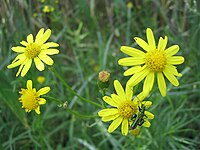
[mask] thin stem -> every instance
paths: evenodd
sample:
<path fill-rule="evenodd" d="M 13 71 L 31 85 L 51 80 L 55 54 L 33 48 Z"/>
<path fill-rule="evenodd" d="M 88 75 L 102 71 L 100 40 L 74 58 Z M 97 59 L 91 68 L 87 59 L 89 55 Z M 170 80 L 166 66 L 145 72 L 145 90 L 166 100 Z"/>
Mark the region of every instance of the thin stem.
<path fill-rule="evenodd" d="M 50 67 L 50 69 L 56 76 L 63 84 L 69 91 L 75 95 L 81 100 L 89 103 L 101 108 L 105 108 L 103 106 L 97 103 L 87 99 L 77 94 L 67 83 L 59 74 L 55 69 L 56 68 Z"/>
<path fill-rule="evenodd" d="M 42 97 L 47 98 L 60 104 L 62 104 L 64 103 L 60 100 L 50 96 L 46 96 L 46 95 Z"/>
<path fill-rule="evenodd" d="M 99 116 L 97 115 L 84 115 L 72 110 L 73 109 L 66 109 L 69 113 L 70 111 L 70 113 L 83 118 L 97 118 Z"/>

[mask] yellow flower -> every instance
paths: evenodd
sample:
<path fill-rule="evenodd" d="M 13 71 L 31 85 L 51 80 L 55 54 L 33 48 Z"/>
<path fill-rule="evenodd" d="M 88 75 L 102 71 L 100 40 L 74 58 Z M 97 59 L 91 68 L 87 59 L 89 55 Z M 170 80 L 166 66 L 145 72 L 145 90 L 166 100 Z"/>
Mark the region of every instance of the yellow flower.
<path fill-rule="evenodd" d="M 21 89 L 21 91 L 19 93 L 21 94 L 21 98 L 20 96 L 19 100 L 22 104 L 22 108 L 24 108 L 26 112 L 30 112 L 32 110 L 36 110 L 34 111 L 38 114 L 40 114 L 40 105 L 47 103 L 45 102 L 47 101 L 43 98 L 40 98 L 40 96 L 45 94 L 49 92 L 50 91 L 50 87 L 46 87 L 42 88 L 38 91 L 37 92 L 35 88 L 32 88 L 32 80 L 28 80 L 27 83 L 27 89 Z"/>
<path fill-rule="evenodd" d="M 132 118 L 135 114 L 135 116 L 139 115 L 140 112 L 139 107 L 140 109 L 143 104 L 146 108 L 150 106 L 152 103 L 149 101 L 138 102 L 138 100 L 143 100 L 145 97 L 146 96 L 142 93 L 141 93 L 133 100 L 132 101 L 133 94 L 133 90 L 129 87 L 131 86 L 126 86 L 126 87 L 125 91 L 118 80 L 115 80 L 114 83 L 115 90 L 117 94 L 111 94 L 111 97 L 107 96 L 104 96 L 103 99 L 105 102 L 112 106 L 111 108 L 106 108 L 98 112 L 98 114 L 101 118 L 102 116 L 102 121 L 106 122 L 114 120 L 113 121 L 108 128 L 108 132 L 110 133 L 114 131 L 121 123 L 121 131 L 123 135 L 127 135 L 130 128 L 134 121 Z M 153 119 L 154 117 L 155 116 L 151 113 L 147 111 L 144 111 L 144 113 L 146 117 L 144 117 L 144 124 L 143 122 L 142 126 L 148 127 L 151 125 L 148 119 Z"/>
<path fill-rule="evenodd" d="M 30 33 L 27 37 L 27 42 L 25 41 L 20 42 L 23 46 L 12 47 L 12 50 L 15 52 L 19 53 L 17 57 L 12 61 L 12 64 L 8 65 L 7 68 L 12 68 L 16 67 L 20 65 L 19 69 L 16 75 L 17 77 L 21 71 L 21 76 L 24 77 L 30 68 L 33 60 L 34 60 L 36 68 L 40 71 L 43 71 L 45 68 L 44 63 L 48 65 L 53 65 L 54 61 L 47 55 L 51 55 L 58 54 L 59 52 L 59 50 L 51 48 L 49 47 L 57 47 L 60 45 L 58 44 L 53 42 L 49 42 L 45 43 L 49 38 L 51 34 L 51 30 L 49 29 L 47 29 L 44 33 L 44 29 L 42 27 L 36 36 L 35 42 L 33 39 L 33 35 L 31 34 Z"/>
<path fill-rule="evenodd" d="M 51 6 L 45 5 L 43 9 L 44 14 L 45 13 L 49 13 L 54 11 L 54 8 Z"/>
<path fill-rule="evenodd" d="M 45 82 L 45 77 L 43 76 L 38 76 L 37 79 L 37 81 L 41 84 Z"/>
<path fill-rule="evenodd" d="M 179 83 L 175 76 L 182 76 L 177 70 L 175 66 L 173 65 L 178 65 L 183 63 L 184 61 L 184 57 L 180 56 L 173 56 L 179 51 L 179 47 L 178 45 L 174 45 L 170 47 L 165 50 L 167 43 L 168 39 L 165 35 L 165 38 L 160 37 L 157 48 L 155 41 L 153 33 L 151 29 L 147 28 L 146 32 L 147 36 L 147 39 L 148 43 L 146 42 L 142 39 L 138 37 L 134 38 L 136 42 L 140 47 L 144 49 L 145 52 L 142 51 L 132 47 L 124 46 L 121 47 L 121 51 L 131 56 L 127 58 L 123 58 L 118 61 L 119 64 L 123 66 L 133 66 L 124 72 L 124 76 L 134 75 L 129 79 L 128 84 L 131 86 L 135 86 L 145 78 L 144 84 L 143 86 L 143 90 L 147 95 L 151 90 L 152 88 L 154 83 L 155 73 L 157 76 L 157 80 L 159 89 L 162 96 L 166 96 L 166 83 L 164 77 L 165 76 L 174 86 L 178 86 L 180 84 Z"/>

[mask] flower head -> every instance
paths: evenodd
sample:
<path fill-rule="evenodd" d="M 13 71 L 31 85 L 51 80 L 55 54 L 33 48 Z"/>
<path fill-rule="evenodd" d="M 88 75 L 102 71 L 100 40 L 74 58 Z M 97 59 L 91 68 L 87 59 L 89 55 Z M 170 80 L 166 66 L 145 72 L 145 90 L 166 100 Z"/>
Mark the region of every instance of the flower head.
<path fill-rule="evenodd" d="M 31 34 L 30 33 L 27 37 L 27 42 L 25 41 L 20 42 L 23 46 L 12 47 L 12 50 L 15 52 L 19 53 L 17 57 L 13 60 L 11 64 L 7 66 L 9 69 L 12 68 L 19 66 L 20 66 L 18 71 L 16 75 L 17 77 L 21 71 L 21 76 L 24 77 L 30 68 L 33 60 L 34 60 L 36 67 L 39 71 L 43 71 L 45 67 L 44 64 L 44 63 L 48 65 L 53 65 L 54 61 L 47 55 L 51 55 L 58 54 L 59 52 L 59 50 L 52 48 L 49 47 L 57 47 L 60 45 L 58 44 L 53 42 L 49 42 L 45 43 L 49 38 L 51 34 L 51 30 L 49 29 L 47 29 L 44 33 L 44 29 L 42 27 L 36 36 L 35 42 L 33 39 L 33 35 Z"/>
<path fill-rule="evenodd" d="M 40 105 L 47 103 L 45 102 L 47 101 L 43 98 L 40 98 L 40 96 L 45 94 L 49 92 L 50 91 L 50 87 L 46 87 L 42 88 L 38 91 L 36 91 L 36 89 L 32 87 L 32 80 L 28 80 L 27 83 L 27 89 L 21 89 L 21 91 L 19 93 L 21 94 L 21 98 L 20 96 L 19 100 L 22 104 L 22 108 L 24 108 L 26 112 L 30 112 L 32 110 L 36 110 L 34 111 L 38 114 L 40 114 Z"/>
<path fill-rule="evenodd" d="M 121 123 L 121 131 L 123 135 L 127 135 L 129 130 L 133 124 L 134 123 L 135 123 L 135 127 L 131 129 L 133 129 L 139 125 L 139 124 L 136 123 L 136 117 L 132 120 L 133 116 L 139 116 L 140 112 L 140 108 L 142 104 L 147 108 L 148 107 L 152 104 L 150 101 L 147 101 L 139 102 L 138 99 L 143 100 L 145 97 L 143 93 L 141 93 L 133 100 L 132 101 L 133 94 L 132 89 L 128 86 L 127 85 L 125 91 L 118 80 L 114 80 L 114 86 L 117 94 L 111 94 L 111 97 L 107 96 L 104 96 L 103 99 L 105 102 L 112 106 L 111 108 L 107 108 L 100 111 L 98 113 L 99 116 L 102 117 L 102 121 L 106 122 L 111 121 L 113 120 L 108 129 L 109 133 L 113 132 Z M 144 121 L 141 125 L 147 127 L 151 126 L 150 125 L 150 121 L 149 123 L 148 119 L 153 119 L 154 115 L 149 112 L 145 110 L 144 111 L 144 115 L 141 119 Z"/>
<path fill-rule="evenodd" d="M 143 90 L 147 95 L 151 90 L 152 89 L 154 82 L 154 78 L 156 74 L 157 76 L 157 80 L 159 89 L 162 96 L 166 96 L 166 85 L 165 81 L 164 76 L 175 86 L 179 85 L 178 79 L 177 81 L 176 76 L 182 76 L 177 70 L 175 66 L 173 65 L 178 65 L 183 63 L 184 61 L 184 57 L 180 56 L 173 56 L 179 51 L 179 47 L 178 45 L 174 45 L 166 49 L 168 39 L 165 35 L 165 38 L 160 37 L 157 48 L 155 41 L 153 33 L 151 29 L 147 27 L 146 33 L 147 35 L 147 39 L 148 43 L 146 42 L 142 39 L 138 37 L 134 38 L 136 42 L 140 47 L 144 49 L 145 52 L 142 51 L 132 47 L 124 46 L 121 47 L 121 51 L 128 55 L 132 56 L 131 57 L 119 59 L 118 63 L 123 66 L 133 66 L 124 72 L 124 76 L 134 75 L 129 79 L 128 84 L 131 86 L 135 86 L 145 78 L 144 84 L 143 86 Z"/>

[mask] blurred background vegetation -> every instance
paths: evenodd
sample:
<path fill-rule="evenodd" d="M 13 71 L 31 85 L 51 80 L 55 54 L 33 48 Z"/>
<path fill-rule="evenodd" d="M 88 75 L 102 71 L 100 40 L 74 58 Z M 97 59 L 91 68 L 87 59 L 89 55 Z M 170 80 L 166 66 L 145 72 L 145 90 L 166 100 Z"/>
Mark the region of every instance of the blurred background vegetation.
<path fill-rule="evenodd" d="M 39 149 L 60 150 L 72 150 L 81 149 L 85 150 L 106 149 L 112 149 L 116 150 L 120 149 L 134 149 L 138 150 L 155 149 L 163 150 L 174 149 L 183 150 L 200 149 L 200 77 L 200 41 L 199 37 L 200 33 L 200 1 L 196 0 L 136 0 L 130 1 L 116 0 L 22 0 L 0 0 L 0 134 L 0 149 L 8 150 L 35 150 Z M 78 100 L 73 94 L 69 92 L 47 67 L 45 71 L 41 72 L 37 71 L 34 65 L 24 78 L 20 77 L 16 78 L 15 75 L 18 68 L 8 70 L 6 67 L 16 55 L 10 47 L 20 45 L 19 41 L 26 40 L 26 36 L 31 33 L 35 36 L 41 27 L 52 29 L 52 35 L 50 40 L 59 43 L 60 54 L 52 57 L 55 61 L 54 66 L 60 74 L 72 87 L 76 91 L 81 95 L 98 103 L 102 103 L 97 83 L 98 72 L 101 70 L 108 70 L 111 74 L 111 82 L 112 84 L 114 79 L 119 79 L 124 86 L 129 77 L 123 77 L 123 73 L 125 69 L 117 64 L 118 59 L 126 56 L 120 50 L 120 46 L 125 45 L 137 47 L 133 39 L 136 36 L 146 39 L 145 31 L 148 26 L 153 30 L 157 41 L 160 36 L 168 36 L 169 40 L 167 47 L 177 43 L 181 48 L 178 54 L 185 56 L 185 63 L 177 68 L 184 75 L 179 79 L 180 87 L 174 87 L 168 83 L 168 94 L 163 99 L 156 88 L 150 99 L 153 101 L 153 107 L 149 110 L 155 114 L 155 119 L 151 121 L 152 125 L 149 129 L 143 128 L 139 136 L 135 137 L 130 134 L 126 137 L 122 136 L 119 129 L 111 134 L 107 133 L 107 128 L 110 123 L 102 123 L 99 117 L 87 119 L 76 116 L 70 113 L 65 109 L 60 107 L 55 103 L 47 99 L 47 104 L 41 107 L 41 115 L 37 115 L 34 111 L 28 114 L 21 108 L 21 104 L 18 102 L 19 92 L 22 87 L 25 88 L 26 80 L 33 79 L 33 86 L 38 89 L 45 86 L 50 86 L 52 89 L 48 95 L 58 98 L 64 102 L 68 100 L 68 107 L 82 114 L 88 115 L 97 114 L 99 109 L 92 105 Z M 37 76 L 45 76 L 45 82 L 41 84 L 37 81 Z M 113 85 L 111 84 L 108 94 L 113 92 Z"/>

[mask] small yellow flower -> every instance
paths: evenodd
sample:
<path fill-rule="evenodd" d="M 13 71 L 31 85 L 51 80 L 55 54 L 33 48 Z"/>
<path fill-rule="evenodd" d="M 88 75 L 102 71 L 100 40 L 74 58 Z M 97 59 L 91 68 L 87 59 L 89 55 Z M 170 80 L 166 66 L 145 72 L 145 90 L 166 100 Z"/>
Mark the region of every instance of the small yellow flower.
<path fill-rule="evenodd" d="M 23 89 L 23 87 L 19 93 L 21 94 L 21 97 L 19 99 L 19 100 L 22 104 L 22 108 L 24 108 L 26 112 L 31 112 L 29 111 L 36 110 L 34 111 L 38 114 L 40 114 L 40 105 L 42 105 L 46 103 L 46 100 L 44 98 L 40 98 L 40 96 L 45 94 L 49 92 L 50 91 L 50 87 L 46 87 L 42 88 L 38 91 L 36 91 L 36 89 L 32 87 L 32 80 L 28 80 L 27 83 L 27 89 Z"/>
<path fill-rule="evenodd" d="M 173 56 L 179 51 L 179 47 L 178 45 L 174 45 L 170 47 L 165 50 L 167 43 L 168 39 L 165 35 L 165 38 L 160 37 L 157 48 L 155 41 L 153 33 L 151 29 L 147 28 L 146 32 L 147 36 L 147 39 L 148 43 L 146 42 L 142 39 L 138 37 L 134 38 L 136 42 L 140 47 L 144 49 L 145 52 L 142 51 L 132 47 L 124 46 L 121 47 L 121 51 L 131 56 L 127 58 L 123 58 L 118 61 L 119 64 L 123 66 L 133 66 L 124 72 L 124 76 L 134 75 L 129 79 L 128 84 L 131 86 L 135 86 L 145 78 L 145 79 L 143 87 L 143 91 L 148 94 L 152 89 L 154 82 L 155 75 L 157 75 L 157 80 L 159 89 L 162 96 L 166 96 L 166 83 L 164 77 L 165 76 L 174 86 L 178 86 L 180 84 L 179 83 L 175 76 L 182 76 L 177 70 L 175 66 L 173 65 L 178 65 L 183 63 L 184 61 L 184 57 L 180 56 Z"/>
<path fill-rule="evenodd" d="M 49 13 L 54 11 L 54 8 L 51 6 L 45 5 L 43 9 L 44 14 L 45 13 Z"/>
<path fill-rule="evenodd" d="M 20 42 L 24 47 L 21 46 L 13 47 L 12 48 L 13 51 L 19 53 L 17 57 L 12 61 L 12 64 L 8 65 L 7 68 L 12 68 L 16 67 L 20 65 L 19 69 L 16 75 L 17 77 L 21 71 L 21 76 L 24 77 L 30 68 L 33 60 L 34 60 L 36 68 L 40 71 L 43 71 L 45 68 L 44 63 L 48 65 L 53 65 L 54 61 L 47 55 L 51 55 L 58 54 L 59 52 L 59 50 L 51 48 L 49 47 L 57 47 L 60 45 L 58 44 L 53 42 L 49 42 L 45 43 L 49 38 L 51 34 L 51 30 L 49 29 L 47 29 L 44 33 L 44 29 L 42 27 L 36 36 L 35 42 L 33 39 L 33 35 L 31 34 L 30 33 L 27 37 L 27 42 L 25 41 Z"/>
<path fill-rule="evenodd" d="M 115 90 L 117 94 L 111 94 L 111 97 L 107 96 L 104 96 L 103 99 L 105 102 L 112 106 L 111 108 L 107 108 L 100 111 L 98 113 L 99 116 L 102 117 L 102 121 L 106 122 L 114 120 L 113 121 L 108 128 L 108 132 L 110 133 L 114 131 L 121 123 L 121 131 L 123 135 L 127 135 L 130 128 L 134 120 L 131 119 L 133 115 L 138 115 L 140 112 L 139 107 L 143 104 L 146 106 L 144 107 L 149 107 L 152 103 L 149 101 L 143 101 L 142 103 L 137 101 L 139 100 L 143 100 L 145 97 L 146 96 L 142 93 L 141 93 L 133 100 L 132 101 L 133 94 L 133 90 L 128 86 L 127 85 L 125 91 L 118 80 L 115 80 L 114 83 Z M 142 126 L 148 127 L 151 125 L 148 119 L 153 119 L 154 117 L 155 116 L 151 113 L 147 111 L 144 112 L 146 118 L 144 118 L 144 124 L 143 122 Z"/>
<path fill-rule="evenodd" d="M 38 76 L 37 79 L 37 81 L 41 84 L 45 82 L 45 77 L 43 76 Z"/>

